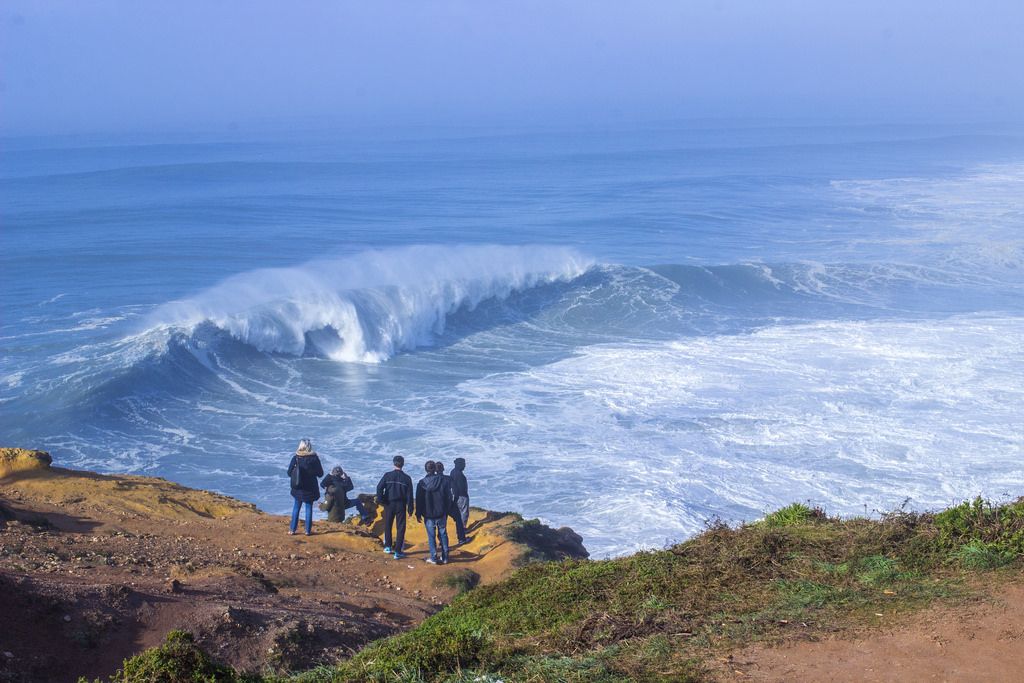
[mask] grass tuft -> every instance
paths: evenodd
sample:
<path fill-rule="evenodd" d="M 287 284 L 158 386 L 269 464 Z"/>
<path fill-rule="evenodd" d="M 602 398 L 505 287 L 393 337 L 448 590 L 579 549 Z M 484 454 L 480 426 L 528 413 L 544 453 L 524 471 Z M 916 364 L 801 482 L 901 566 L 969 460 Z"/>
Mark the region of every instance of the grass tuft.
<path fill-rule="evenodd" d="M 1024 499 L 1019 499 L 1014 503 L 998 506 L 979 497 L 970 502 L 966 502 L 938 513 L 934 517 L 940 543 L 951 550 L 957 550 L 960 546 L 980 541 L 993 550 L 1020 554 L 1024 553 Z"/>
<path fill-rule="evenodd" d="M 450 588 L 456 589 L 458 594 L 471 590 L 479 584 L 480 576 L 477 572 L 464 568 L 460 568 L 444 575 L 440 577 L 435 581 L 435 585 Z"/>
<path fill-rule="evenodd" d="M 768 514 L 756 524 L 769 528 L 780 527 L 787 527 L 806 524 L 812 521 L 827 519 L 824 511 L 820 508 L 813 508 L 800 503 L 794 503 L 790 505 Z"/>
<path fill-rule="evenodd" d="M 982 570 L 993 569 L 1004 566 L 1014 561 L 1017 557 L 1016 553 L 1001 549 L 995 544 L 987 543 L 977 540 L 973 540 L 959 548 L 955 553 L 955 557 L 965 569 Z"/>
<path fill-rule="evenodd" d="M 233 683 L 241 680 L 232 669 L 216 664 L 194 641 L 193 635 L 185 631 L 175 630 L 168 634 L 163 644 L 124 661 L 123 666 L 111 680 L 116 683 Z"/>

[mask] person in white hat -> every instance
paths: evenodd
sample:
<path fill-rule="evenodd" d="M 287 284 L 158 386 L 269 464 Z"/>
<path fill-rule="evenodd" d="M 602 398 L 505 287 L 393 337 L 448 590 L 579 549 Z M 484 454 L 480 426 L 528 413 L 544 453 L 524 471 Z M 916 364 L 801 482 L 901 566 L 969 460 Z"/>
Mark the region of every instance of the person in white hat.
<path fill-rule="evenodd" d="M 287 470 L 291 484 L 291 494 L 294 499 L 294 504 L 291 519 L 289 534 L 295 535 L 301 506 L 305 506 L 305 535 L 312 535 L 312 503 L 319 499 L 320 493 L 318 483 L 319 479 L 324 473 L 320 459 L 309 439 L 301 439 L 294 455 L 291 460 Z"/>

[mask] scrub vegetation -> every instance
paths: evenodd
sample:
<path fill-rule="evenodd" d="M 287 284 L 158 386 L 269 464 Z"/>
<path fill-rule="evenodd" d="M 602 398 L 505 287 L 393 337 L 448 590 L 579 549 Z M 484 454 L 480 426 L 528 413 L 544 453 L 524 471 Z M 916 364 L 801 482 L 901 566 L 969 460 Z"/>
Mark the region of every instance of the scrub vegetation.
<path fill-rule="evenodd" d="M 829 518 L 823 511 L 795 504 L 768 515 L 763 521 L 734 528 L 715 522 L 697 537 L 668 549 L 602 561 L 574 560 L 529 563 L 503 582 L 469 589 L 412 631 L 371 644 L 342 665 L 294 675 L 295 681 L 583 681 L 708 680 L 707 663 L 751 642 L 779 642 L 890 622 L 895 617 L 939 600 L 953 600 L 969 596 L 980 572 L 1019 573 L 1024 546 L 1024 499 L 1001 506 L 978 499 L 933 515 L 896 511 L 876 520 Z M 152 678 L 147 680 L 222 680 L 223 673 L 185 647 L 185 653 L 204 667 L 199 678 Z M 150 651 L 126 662 L 123 682 L 145 662 L 159 661 Z"/>

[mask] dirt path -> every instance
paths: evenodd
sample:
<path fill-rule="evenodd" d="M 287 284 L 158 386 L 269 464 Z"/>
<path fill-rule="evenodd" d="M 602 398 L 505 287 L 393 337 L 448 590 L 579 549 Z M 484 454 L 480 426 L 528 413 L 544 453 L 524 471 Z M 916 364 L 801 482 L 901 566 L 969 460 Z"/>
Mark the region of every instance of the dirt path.
<path fill-rule="evenodd" d="M 773 648 L 758 646 L 735 653 L 719 672 L 722 679 L 734 681 L 839 682 L 877 683 L 929 681 L 975 681 L 1017 683 L 1024 680 L 1024 586 L 1003 584 L 996 595 L 964 605 L 930 609 L 902 620 L 898 626 L 861 633 L 858 638 L 793 643 Z"/>
<path fill-rule="evenodd" d="M 0 632 L 0 681 L 67 680 L 113 674 L 123 659 L 162 641 L 168 631 L 179 627 L 194 632 L 201 645 L 222 661 L 243 670 L 296 671 L 334 662 L 375 639 L 411 627 L 444 605 L 458 590 L 453 582 L 467 577 L 485 583 L 502 579 L 531 548 L 510 539 L 518 516 L 473 510 L 470 521 L 471 543 L 453 551 L 448 566 L 428 566 L 425 530 L 411 519 L 407 535 L 407 559 L 396 561 L 381 551 L 379 519 L 371 527 L 315 521 L 313 537 L 287 535 L 287 518 L 261 513 L 249 504 L 207 492 L 188 489 L 164 480 L 140 477 L 112 477 L 48 467 L 48 463 L 0 473 L 0 608 L 5 623 Z M 540 541 L 553 554 L 576 552 L 572 532 L 545 530 Z"/>

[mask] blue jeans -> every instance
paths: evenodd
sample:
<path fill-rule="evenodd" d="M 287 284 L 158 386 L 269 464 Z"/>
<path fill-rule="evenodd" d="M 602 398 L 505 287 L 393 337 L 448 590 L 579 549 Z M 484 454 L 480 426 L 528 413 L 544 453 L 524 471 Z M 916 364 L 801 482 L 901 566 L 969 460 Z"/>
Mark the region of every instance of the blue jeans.
<path fill-rule="evenodd" d="M 290 530 L 293 532 L 296 530 L 299 516 L 300 506 L 305 506 L 305 530 L 307 534 L 311 533 L 312 521 L 312 502 L 303 502 L 296 498 L 294 502 L 290 526 Z"/>
<path fill-rule="evenodd" d="M 431 559 L 438 561 L 437 548 L 435 534 L 440 537 L 441 545 L 441 554 L 440 559 L 447 562 L 449 547 L 448 536 L 446 526 L 447 518 L 442 518 L 432 519 L 428 518 L 424 520 L 428 539 L 429 550 Z"/>
<path fill-rule="evenodd" d="M 368 511 L 365 508 L 360 500 L 356 499 L 347 501 L 346 510 L 351 507 L 356 507 L 357 511 L 361 518 L 361 519 L 365 520 L 369 515 Z"/>

